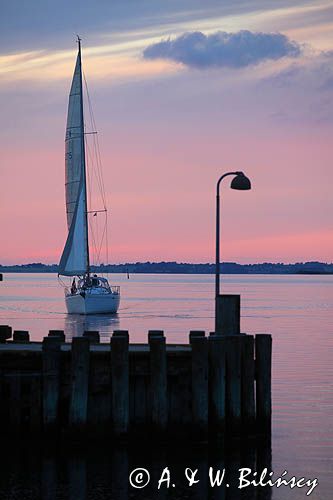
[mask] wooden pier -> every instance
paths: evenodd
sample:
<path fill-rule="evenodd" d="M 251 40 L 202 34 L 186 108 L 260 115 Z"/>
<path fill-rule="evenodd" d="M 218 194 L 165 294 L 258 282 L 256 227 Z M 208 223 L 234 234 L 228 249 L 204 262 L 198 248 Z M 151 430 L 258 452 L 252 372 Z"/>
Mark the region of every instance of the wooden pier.
<path fill-rule="evenodd" d="M 12 331 L 8 325 L 0 327 L 0 432 L 61 434 L 89 433 L 93 435 L 138 436 L 147 434 L 191 436 L 200 439 L 213 435 L 239 436 L 269 435 L 271 427 L 271 365 L 272 337 L 264 334 L 253 336 L 244 334 L 223 336 L 211 334 L 207 337 L 203 331 L 192 331 L 189 335 L 189 344 L 166 344 L 163 331 L 148 331 L 148 344 L 130 344 L 128 331 L 114 331 L 109 344 L 100 344 L 98 332 L 88 332 L 66 344 L 64 331 L 53 331 L 41 342 L 30 342 L 27 331 Z"/>

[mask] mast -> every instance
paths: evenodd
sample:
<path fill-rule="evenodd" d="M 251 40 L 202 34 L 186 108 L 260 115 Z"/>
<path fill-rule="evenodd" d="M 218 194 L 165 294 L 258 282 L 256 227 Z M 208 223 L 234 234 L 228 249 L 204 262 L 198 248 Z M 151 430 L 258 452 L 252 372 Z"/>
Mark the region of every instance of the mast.
<path fill-rule="evenodd" d="M 82 151 L 83 173 L 84 195 L 84 201 L 85 215 L 86 225 L 85 223 L 86 231 L 86 249 L 87 255 L 86 272 L 89 276 L 90 270 L 89 247 L 88 234 L 88 223 L 87 216 L 88 212 L 87 205 L 87 194 L 86 171 L 85 148 L 85 140 L 84 121 L 83 98 L 82 72 L 81 47 L 81 40 L 79 36 L 77 36 L 78 48 L 79 63 L 80 71 L 80 104 L 81 124 L 82 138 L 81 143 Z"/>

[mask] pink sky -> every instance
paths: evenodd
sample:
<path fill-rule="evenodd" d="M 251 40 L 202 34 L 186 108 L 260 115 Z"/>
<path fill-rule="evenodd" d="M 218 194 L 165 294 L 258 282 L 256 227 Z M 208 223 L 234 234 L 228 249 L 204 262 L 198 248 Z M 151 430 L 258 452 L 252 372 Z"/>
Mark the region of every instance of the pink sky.
<path fill-rule="evenodd" d="M 221 254 L 222 260 L 246 263 L 263 262 L 293 262 L 311 260 L 332 261 L 333 249 L 332 198 L 333 119 L 333 86 L 332 57 L 328 51 L 333 49 L 332 30 L 322 28 L 333 21 L 325 10 L 325 2 L 318 4 L 318 11 L 326 20 L 310 26 L 307 20 L 314 12 L 306 10 L 307 2 L 298 2 L 299 12 L 290 1 L 290 14 L 264 8 L 260 19 L 249 12 L 229 12 L 221 29 L 235 32 L 241 29 L 266 32 L 278 31 L 307 46 L 297 60 L 285 59 L 238 69 L 221 68 L 202 71 L 167 61 L 144 61 L 141 52 L 150 43 L 191 30 L 216 31 L 216 17 L 203 13 L 191 22 L 191 11 L 186 22 L 162 25 L 161 20 L 148 30 L 143 19 L 141 31 L 126 26 L 126 17 L 119 18 L 119 30 L 111 36 L 97 36 L 95 29 L 85 26 L 84 61 L 99 133 L 109 211 L 110 262 L 174 260 L 192 262 L 214 262 L 215 185 L 219 175 L 229 170 L 242 170 L 251 178 L 253 189 L 247 193 L 229 190 L 228 181 L 222 186 L 222 227 Z M 31 43 L 1 50 L 0 64 L 4 77 L 0 86 L 0 102 L 2 110 L 1 163 L 1 264 L 36 262 L 55 263 L 59 261 L 66 235 L 64 196 L 64 133 L 68 92 L 75 59 L 75 45 L 68 34 L 66 48 L 62 37 L 58 33 L 59 45 L 52 39 L 53 46 L 45 49 L 45 33 L 39 47 L 31 32 Z"/>

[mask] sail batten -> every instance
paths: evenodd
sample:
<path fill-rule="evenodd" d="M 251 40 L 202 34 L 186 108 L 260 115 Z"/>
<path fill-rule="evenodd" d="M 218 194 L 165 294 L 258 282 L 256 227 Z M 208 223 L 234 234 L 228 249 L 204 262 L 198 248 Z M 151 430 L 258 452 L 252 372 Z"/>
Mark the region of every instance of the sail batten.
<path fill-rule="evenodd" d="M 68 235 L 59 266 L 59 274 L 69 276 L 82 275 L 89 272 L 89 257 L 87 215 L 86 179 L 85 164 L 84 124 L 83 115 L 82 80 L 81 59 L 80 45 L 77 58 L 69 96 L 66 131 L 65 142 L 65 178 L 66 208 Z"/>

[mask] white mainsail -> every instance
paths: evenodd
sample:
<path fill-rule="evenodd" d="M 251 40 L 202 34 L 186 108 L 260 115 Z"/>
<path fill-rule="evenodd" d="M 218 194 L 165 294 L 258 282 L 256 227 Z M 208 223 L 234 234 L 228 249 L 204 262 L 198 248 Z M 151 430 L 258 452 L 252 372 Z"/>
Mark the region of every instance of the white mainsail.
<path fill-rule="evenodd" d="M 89 272 L 89 257 L 87 215 L 86 184 L 85 157 L 84 131 L 83 110 L 82 81 L 81 58 L 81 48 L 79 43 L 79 49 L 69 97 L 66 133 L 65 146 L 65 164 L 66 178 L 65 182 L 66 194 L 66 207 L 68 231 L 68 236 L 59 265 L 59 274 L 69 276 L 82 275 Z"/>

